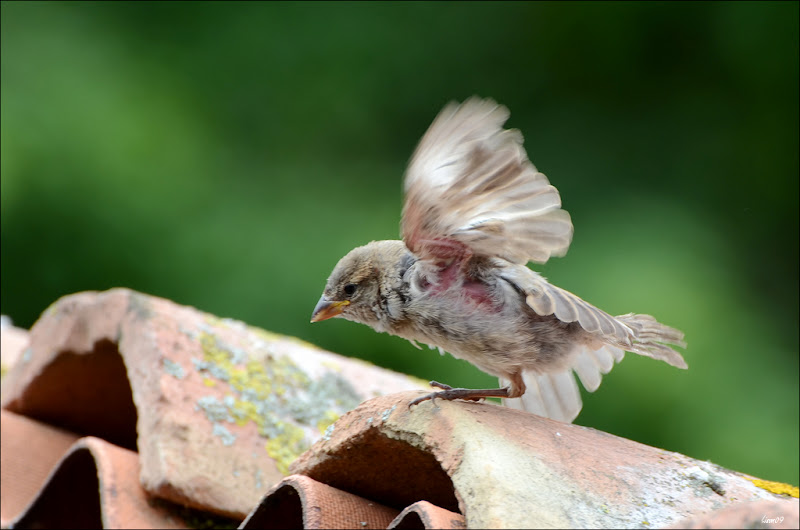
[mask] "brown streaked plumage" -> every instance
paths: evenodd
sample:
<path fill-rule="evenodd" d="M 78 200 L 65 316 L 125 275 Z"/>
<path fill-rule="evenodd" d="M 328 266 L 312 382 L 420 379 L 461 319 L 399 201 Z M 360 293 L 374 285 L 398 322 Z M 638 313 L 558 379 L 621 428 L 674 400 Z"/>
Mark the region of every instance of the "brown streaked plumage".
<path fill-rule="evenodd" d="M 685 346 L 682 332 L 659 323 L 649 315 L 629 314 L 614 317 L 549 282 L 525 265 L 530 261 L 543 264 L 552 256 L 564 256 L 571 241 L 573 229 L 569 214 L 561 208 L 560 194 L 527 158 L 519 131 L 502 129 L 510 113 L 493 101 L 471 98 L 460 105 L 452 103 L 444 108 L 426 132 L 411 159 L 405 178 L 406 195 L 402 218 L 403 240 L 376 241 L 350 251 L 335 267 L 311 318 L 314 322 L 337 316 L 365 324 L 375 329 L 444 350 L 499 378 L 506 387 L 495 389 L 454 389 L 436 382 L 431 383 L 443 389 L 413 401 L 412 405 L 431 398 L 454 399 L 505 398 L 504 404 L 570 423 L 580 411 L 581 401 L 573 370 L 589 392 L 597 389 L 603 375 L 628 351 L 658 359 L 680 368 L 687 368 L 684 358 L 670 346 Z"/>

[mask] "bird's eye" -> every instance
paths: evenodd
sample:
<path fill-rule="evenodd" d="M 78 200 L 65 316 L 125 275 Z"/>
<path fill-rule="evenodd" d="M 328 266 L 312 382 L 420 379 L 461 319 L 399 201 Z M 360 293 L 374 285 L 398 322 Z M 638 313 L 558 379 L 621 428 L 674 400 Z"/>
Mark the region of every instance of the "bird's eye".
<path fill-rule="evenodd" d="M 352 284 L 349 284 L 345 285 L 343 289 L 345 294 L 349 296 L 353 295 L 356 290 L 357 285 L 350 283 Z"/>

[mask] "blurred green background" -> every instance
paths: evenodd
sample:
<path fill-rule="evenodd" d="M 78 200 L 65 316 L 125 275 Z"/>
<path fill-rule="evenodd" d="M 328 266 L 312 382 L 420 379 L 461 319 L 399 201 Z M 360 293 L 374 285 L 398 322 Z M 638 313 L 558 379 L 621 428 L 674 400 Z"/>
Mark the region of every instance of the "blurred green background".
<path fill-rule="evenodd" d="M 798 481 L 798 3 L 173 3 L 2 3 L 2 290 L 2 312 L 27 328 L 50 303 L 67 293 L 124 286 L 310 341 L 335 352 L 361 357 L 393 369 L 462 386 L 494 386 L 496 381 L 464 363 L 342 319 L 311 325 L 308 318 L 332 267 L 350 249 L 374 239 L 398 238 L 403 167 L 422 134 L 445 102 L 475 94 L 492 97 L 511 108 L 509 126 L 522 130 L 530 157 L 558 188 L 577 229 L 569 255 L 538 268 L 547 278 L 613 314 L 642 311 L 686 331 L 688 372 L 630 354 L 586 401 L 578 423 L 772 480 Z"/>

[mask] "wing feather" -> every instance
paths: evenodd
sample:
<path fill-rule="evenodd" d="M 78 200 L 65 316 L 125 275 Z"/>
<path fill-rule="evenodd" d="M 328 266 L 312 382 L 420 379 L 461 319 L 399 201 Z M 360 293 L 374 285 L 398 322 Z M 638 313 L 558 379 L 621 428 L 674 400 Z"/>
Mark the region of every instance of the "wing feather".
<path fill-rule="evenodd" d="M 559 193 L 528 159 L 522 144 L 522 135 L 516 130 L 505 130 L 501 128 L 509 116 L 508 110 L 489 99 L 470 98 L 462 104 L 450 103 L 441 111 L 421 140 L 409 164 L 405 179 L 406 196 L 402 221 L 403 238 L 408 248 L 422 259 L 440 258 L 443 249 L 461 251 L 463 245 L 473 255 L 503 258 L 514 263 L 545 262 L 551 257 L 565 254 L 572 239 L 572 224 L 568 213 L 562 209 Z"/>
<path fill-rule="evenodd" d="M 501 277 L 512 284 L 524 294 L 527 305 L 539 315 L 544 316 L 553 315 L 562 321 L 568 323 L 577 321 L 584 330 L 593 335 L 601 342 L 643 355 L 664 361 L 679 368 L 687 368 L 683 357 L 670 346 L 685 347 L 684 336 L 681 331 L 660 323 L 650 315 L 628 314 L 614 317 L 583 300 L 579 297 L 548 282 L 540 275 L 524 266 L 513 265 L 502 268 Z"/>
<path fill-rule="evenodd" d="M 554 315 L 560 320 L 567 323 L 578 321 L 582 328 L 590 333 L 596 334 L 604 340 L 625 344 L 629 343 L 633 333 L 629 327 L 614 317 L 583 300 L 576 295 L 552 285 L 537 273 L 523 266 L 506 267 L 500 276 L 513 284 L 526 295 L 526 304 L 533 309 L 536 313 L 542 316 Z"/>

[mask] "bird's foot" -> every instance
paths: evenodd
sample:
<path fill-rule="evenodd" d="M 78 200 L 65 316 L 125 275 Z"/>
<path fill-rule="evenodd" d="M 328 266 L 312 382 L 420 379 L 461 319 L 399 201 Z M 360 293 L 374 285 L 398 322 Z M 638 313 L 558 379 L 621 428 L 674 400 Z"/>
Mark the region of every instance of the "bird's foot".
<path fill-rule="evenodd" d="M 479 401 L 486 397 L 497 397 L 504 398 L 508 397 L 508 388 L 488 389 L 476 389 L 454 388 L 448 385 L 440 383 L 436 381 L 431 381 L 429 385 L 442 389 L 442 391 L 430 393 L 415 399 L 409 403 L 409 408 L 425 401 L 439 399 L 449 400 L 462 399 L 472 401 Z"/>
<path fill-rule="evenodd" d="M 430 386 L 442 389 L 443 390 L 451 390 L 454 388 L 450 386 L 436 381 L 430 381 L 429 384 Z"/>

